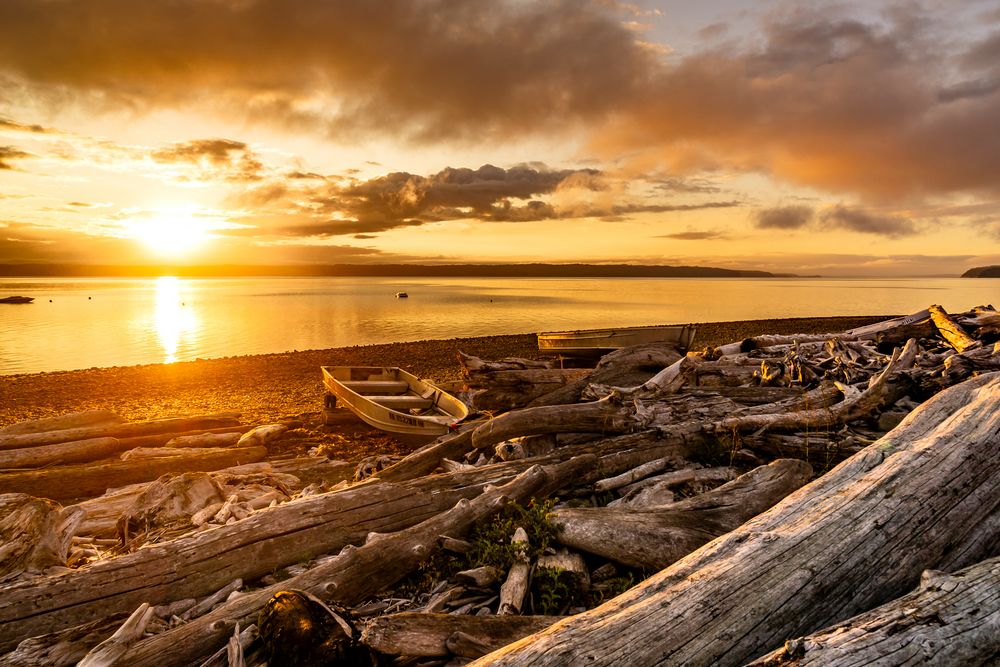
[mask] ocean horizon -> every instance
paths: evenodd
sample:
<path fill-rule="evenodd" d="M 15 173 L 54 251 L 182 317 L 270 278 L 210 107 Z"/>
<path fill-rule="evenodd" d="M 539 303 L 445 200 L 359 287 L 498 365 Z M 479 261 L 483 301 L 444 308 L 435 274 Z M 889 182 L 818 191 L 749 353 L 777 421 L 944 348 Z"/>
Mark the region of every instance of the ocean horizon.
<path fill-rule="evenodd" d="M 0 375 L 157 363 L 420 340 L 530 333 L 545 331 L 779 318 L 909 314 L 936 303 L 955 313 L 995 301 L 1000 279 L 912 278 L 448 278 L 431 277 L 65 278 L 0 278 L 0 296 L 19 294 L 36 299 L 27 305 L 0 305 Z M 397 292 L 406 292 L 409 298 L 397 298 Z"/>

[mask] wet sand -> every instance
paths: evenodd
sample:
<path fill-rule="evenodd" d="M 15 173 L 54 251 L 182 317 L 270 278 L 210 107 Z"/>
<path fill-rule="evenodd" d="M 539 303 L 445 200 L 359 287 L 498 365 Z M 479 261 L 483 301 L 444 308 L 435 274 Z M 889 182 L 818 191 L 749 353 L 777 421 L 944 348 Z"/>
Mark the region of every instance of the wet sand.
<path fill-rule="evenodd" d="M 0 426 L 77 411 L 95 409 L 110 409 L 129 421 L 177 415 L 229 411 L 241 412 L 246 423 L 265 423 L 319 412 L 323 406 L 322 365 L 355 365 L 400 366 L 422 377 L 438 381 L 458 380 L 462 371 L 455 355 L 459 351 L 489 359 L 508 357 L 539 358 L 534 334 L 513 335 L 411 342 L 236 357 L 163 364 L 0 376 Z M 696 349 L 737 341 L 753 335 L 836 332 L 892 317 L 891 315 L 842 318 L 798 318 L 697 324 Z"/>

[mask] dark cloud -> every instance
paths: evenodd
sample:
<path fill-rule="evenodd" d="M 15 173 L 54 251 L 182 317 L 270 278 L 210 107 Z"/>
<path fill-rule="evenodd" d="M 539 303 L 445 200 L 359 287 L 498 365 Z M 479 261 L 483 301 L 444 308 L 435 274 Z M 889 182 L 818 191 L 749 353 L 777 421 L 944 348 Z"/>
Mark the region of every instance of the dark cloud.
<path fill-rule="evenodd" d="M 797 229 L 803 227 L 813 220 L 814 211 L 811 207 L 802 205 L 790 205 L 758 210 L 754 212 L 753 217 L 757 227 L 773 229 Z"/>
<path fill-rule="evenodd" d="M 254 181 L 260 179 L 263 165 L 252 150 L 243 142 L 224 139 L 203 139 L 177 143 L 165 148 L 156 150 L 151 153 L 151 157 L 157 162 L 168 164 L 186 164 L 194 166 L 205 175 L 221 175 L 225 180 L 236 181 Z"/>
<path fill-rule="evenodd" d="M 725 45 L 680 58 L 653 73 L 643 96 L 622 102 L 624 109 L 591 140 L 597 153 L 615 157 L 632 150 L 643 165 L 655 158 L 681 174 L 708 168 L 771 173 L 782 179 L 835 192 L 853 192 L 872 200 L 905 200 L 935 195 L 1000 191 L 1000 134 L 994 130 L 1000 113 L 1000 95 L 990 92 L 1000 70 L 1000 59 L 992 58 L 993 38 L 970 49 L 967 61 L 980 67 L 963 85 L 951 65 L 959 42 L 948 39 L 928 40 L 932 17 L 899 14 L 887 23 L 839 19 L 830 8 L 822 13 L 792 12 L 764 26 L 763 39 L 748 46 Z"/>
<path fill-rule="evenodd" d="M 298 236 L 373 235 L 393 229 L 454 220 L 475 220 L 487 222 L 526 222 L 556 219 L 598 218 L 608 221 L 621 220 L 637 214 L 681 212 L 741 206 L 739 201 L 715 201 L 692 203 L 663 203 L 644 201 L 628 201 L 625 194 L 612 195 L 604 175 L 593 169 L 552 170 L 539 162 L 504 169 L 489 164 L 477 168 L 447 168 L 428 177 L 400 171 L 364 181 L 339 182 L 329 179 L 317 187 L 295 187 L 287 180 L 270 181 L 245 191 L 235 200 L 239 206 L 263 206 L 300 216 L 297 220 L 267 226 L 283 235 Z M 588 202 L 587 194 L 598 193 L 603 203 Z"/>
<path fill-rule="evenodd" d="M 896 238 L 915 234 L 917 230 L 913 222 L 907 218 L 893 215 L 879 215 L 855 208 L 851 208 L 841 205 L 837 205 L 826 209 L 820 213 L 819 218 L 823 224 L 858 232 L 880 235 L 892 238 Z"/>
<path fill-rule="evenodd" d="M 706 230 L 708 231 L 692 231 L 680 232 L 662 235 L 658 235 L 657 238 L 666 238 L 676 240 L 712 240 L 728 238 L 726 234 L 716 231 Z"/>
<path fill-rule="evenodd" d="M 16 168 L 11 161 L 32 157 L 31 154 L 20 150 L 12 146 L 0 146 L 0 170 L 11 170 Z"/>
<path fill-rule="evenodd" d="M 337 214 L 339 219 L 325 221 L 318 226 L 320 234 L 371 234 L 399 227 L 416 226 L 430 222 L 470 218 L 510 222 L 537 220 L 559 217 L 552 205 L 535 199 L 539 195 L 551 194 L 561 187 L 580 187 L 597 188 L 599 172 L 593 170 L 552 170 L 522 166 L 505 169 L 486 164 L 477 169 L 461 168 L 447 168 L 428 177 L 400 171 L 369 180 L 342 185 L 333 184 L 314 195 L 311 202 L 321 211 Z"/>
<path fill-rule="evenodd" d="M 31 133 L 36 133 L 40 134 L 53 132 L 53 130 L 37 124 L 25 124 L 14 121 L 10 119 L 0 118 L 0 129 L 11 131 Z"/>
<path fill-rule="evenodd" d="M 321 129 L 346 142 L 364 133 L 415 140 L 495 142 L 550 133 L 586 133 L 598 155 L 664 164 L 681 176 L 708 168 L 769 173 L 795 183 L 877 199 L 909 199 L 1000 191 L 1000 83 L 1000 30 L 969 46 L 953 32 L 960 23 L 946 15 L 947 3 L 922 11 L 889 10 L 876 19 L 845 18 L 841 5 L 785 12 L 760 26 L 760 40 L 734 40 L 664 60 L 620 21 L 628 3 L 559 1 L 526 3 L 515 0 L 385 0 L 377 3 L 331 0 L 260 0 L 89 0 L 6 0 L 0 3 L 0 75 L 16 83 L 24 96 L 54 95 L 136 110 L 197 105 L 311 131 Z"/>
<path fill-rule="evenodd" d="M 533 4 L 510 0 L 386 0 L 371 3 L 340 0 L 256 0 L 247 1 L 151 0 L 137 4 L 129 0 L 52 1 L 6 0 L 0 4 L 0 71 L 61 95 L 66 89 L 87 93 L 106 104 L 153 105 L 210 101 L 292 125 L 322 123 L 338 134 L 395 128 L 399 134 L 427 139 L 500 137 L 563 127 L 576 121 L 600 118 L 641 87 L 654 58 L 619 21 L 619 15 L 593 3 L 564 0 Z M 306 101 L 328 101 L 320 111 L 307 111 Z"/>

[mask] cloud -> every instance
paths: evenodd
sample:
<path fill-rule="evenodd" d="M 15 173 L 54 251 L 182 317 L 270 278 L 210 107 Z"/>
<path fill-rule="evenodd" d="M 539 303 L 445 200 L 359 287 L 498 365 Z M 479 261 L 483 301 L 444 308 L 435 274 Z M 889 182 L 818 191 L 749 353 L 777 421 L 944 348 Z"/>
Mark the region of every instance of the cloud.
<path fill-rule="evenodd" d="M 591 138 L 591 147 L 598 156 L 615 157 L 627 154 L 643 165 L 656 160 L 681 175 L 707 169 L 735 172 L 765 172 L 785 181 L 835 192 L 856 194 L 870 201 L 902 201 L 936 196 L 1000 191 L 1000 137 L 994 127 L 1000 113 L 1000 58 L 993 57 L 997 35 L 962 52 L 963 42 L 954 35 L 932 30 L 946 16 L 899 13 L 869 23 L 837 15 L 833 10 L 799 10 L 764 24 L 762 40 L 743 43 L 729 42 L 676 59 L 650 73 L 650 83 L 638 97 L 621 101 L 622 109 Z"/>
<path fill-rule="evenodd" d="M 202 139 L 172 144 L 166 148 L 155 150 L 151 153 L 152 160 L 166 164 L 183 164 L 195 166 L 205 176 L 215 176 L 222 174 L 226 181 L 254 181 L 262 179 L 263 164 L 246 143 L 225 139 Z"/>
<path fill-rule="evenodd" d="M 271 179 L 247 189 L 234 199 L 236 206 L 262 208 L 278 211 L 290 218 L 267 226 L 270 231 L 291 236 L 312 236 L 361 235 L 366 238 L 389 230 L 455 220 L 516 223 L 558 219 L 599 218 L 607 221 L 622 220 L 638 214 L 683 212 L 741 206 L 736 200 L 687 203 L 663 202 L 658 190 L 654 195 L 629 193 L 628 184 L 611 180 L 595 169 L 570 169 L 554 170 L 541 163 L 521 164 L 507 169 L 487 164 L 475 169 L 450 167 L 427 176 L 403 172 L 395 172 L 367 180 L 343 180 L 332 177 L 309 183 L 297 183 L 287 178 Z"/>
<path fill-rule="evenodd" d="M 12 146 L 0 146 L 0 170 L 11 170 L 16 168 L 10 161 L 32 157 L 31 154 L 20 150 Z"/>
<path fill-rule="evenodd" d="M 915 234 L 917 230 L 913 222 L 907 218 L 893 215 L 879 215 L 855 208 L 851 208 L 841 205 L 835 205 L 821 212 L 819 218 L 822 223 L 852 231 L 880 235 L 892 238 L 897 238 Z"/>
<path fill-rule="evenodd" d="M 799 229 L 812 221 L 814 213 L 812 207 L 801 205 L 789 205 L 757 210 L 753 215 L 757 227 L 771 229 Z"/>
<path fill-rule="evenodd" d="M 52 130 L 37 124 L 25 124 L 14 121 L 10 119 L 0 118 L 0 130 L 4 130 L 16 132 L 43 134 L 53 132 Z"/>
<path fill-rule="evenodd" d="M 130 0 L 50 1 L 6 0 L 0 4 L 0 70 L 40 92 L 65 96 L 67 91 L 83 92 L 96 102 L 134 107 L 205 103 L 291 125 L 322 126 L 339 133 L 397 130 L 402 135 L 419 139 L 504 137 L 565 127 L 577 121 L 599 119 L 614 108 L 616 100 L 636 94 L 655 59 L 620 22 L 618 13 L 590 2 L 560 1 L 539 3 L 510 0 L 390 0 L 365 4 L 350 0 L 297 0 L 291 8 L 285 0 L 221 1 L 149 0 L 138 7 Z"/>
<path fill-rule="evenodd" d="M 728 238 L 728 235 L 718 231 L 711 230 L 697 231 L 689 230 L 689 231 L 673 233 L 669 234 L 659 235 L 655 238 L 664 238 L 676 240 L 689 240 L 693 241 L 700 240 L 712 240 Z"/>
<path fill-rule="evenodd" d="M 292 11 L 284 0 L 148 0 L 139 6 L 129 0 L 6 0 L 0 4 L 0 75 L 18 84 L 10 94 L 32 100 L 83 100 L 112 109 L 198 108 L 329 135 L 345 143 L 364 135 L 426 142 L 459 141 L 494 144 L 531 136 L 580 136 L 599 156 L 662 163 L 680 177 L 707 169 L 768 173 L 786 181 L 878 201 L 1000 191 L 1000 133 L 995 131 L 1000 106 L 1000 30 L 969 44 L 959 18 L 949 14 L 948 3 L 853 16 L 840 4 L 764 16 L 756 39 L 731 39 L 664 60 L 621 21 L 623 16 L 647 11 L 623 2 L 522 2 L 518 0 L 388 0 L 371 4 L 342 0 L 297 0 Z"/>

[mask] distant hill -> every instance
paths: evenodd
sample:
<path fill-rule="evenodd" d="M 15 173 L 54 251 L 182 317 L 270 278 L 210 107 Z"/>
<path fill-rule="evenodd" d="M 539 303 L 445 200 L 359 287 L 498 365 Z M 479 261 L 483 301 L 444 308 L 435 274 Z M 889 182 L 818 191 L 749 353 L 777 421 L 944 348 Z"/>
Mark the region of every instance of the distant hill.
<path fill-rule="evenodd" d="M 996 278 L 1000 277 L 1000 265 L 991 265 L 993 266 L 979 267 L 972 268 L 963 273 L 961 277 L 966 278 Z"/>
<path fill-rule="evenodd" d="M 175 266 L 169 267 L 147 266 L 16 264 L 0 264 L 0 276 L 139 277 L 170 275 L 187 277 L 266 276 L 423 277 L 694 277 L 772 278 L 797 276 L 753 270 L 741 270 L 694 266 L 647 265 L 615 264 L 611 265 L 530 263 L 526 264 L 453 264 L 449 265 L 385 264 L 290 265 L 284 266 L 240 265 L 206 266 Z"/>

